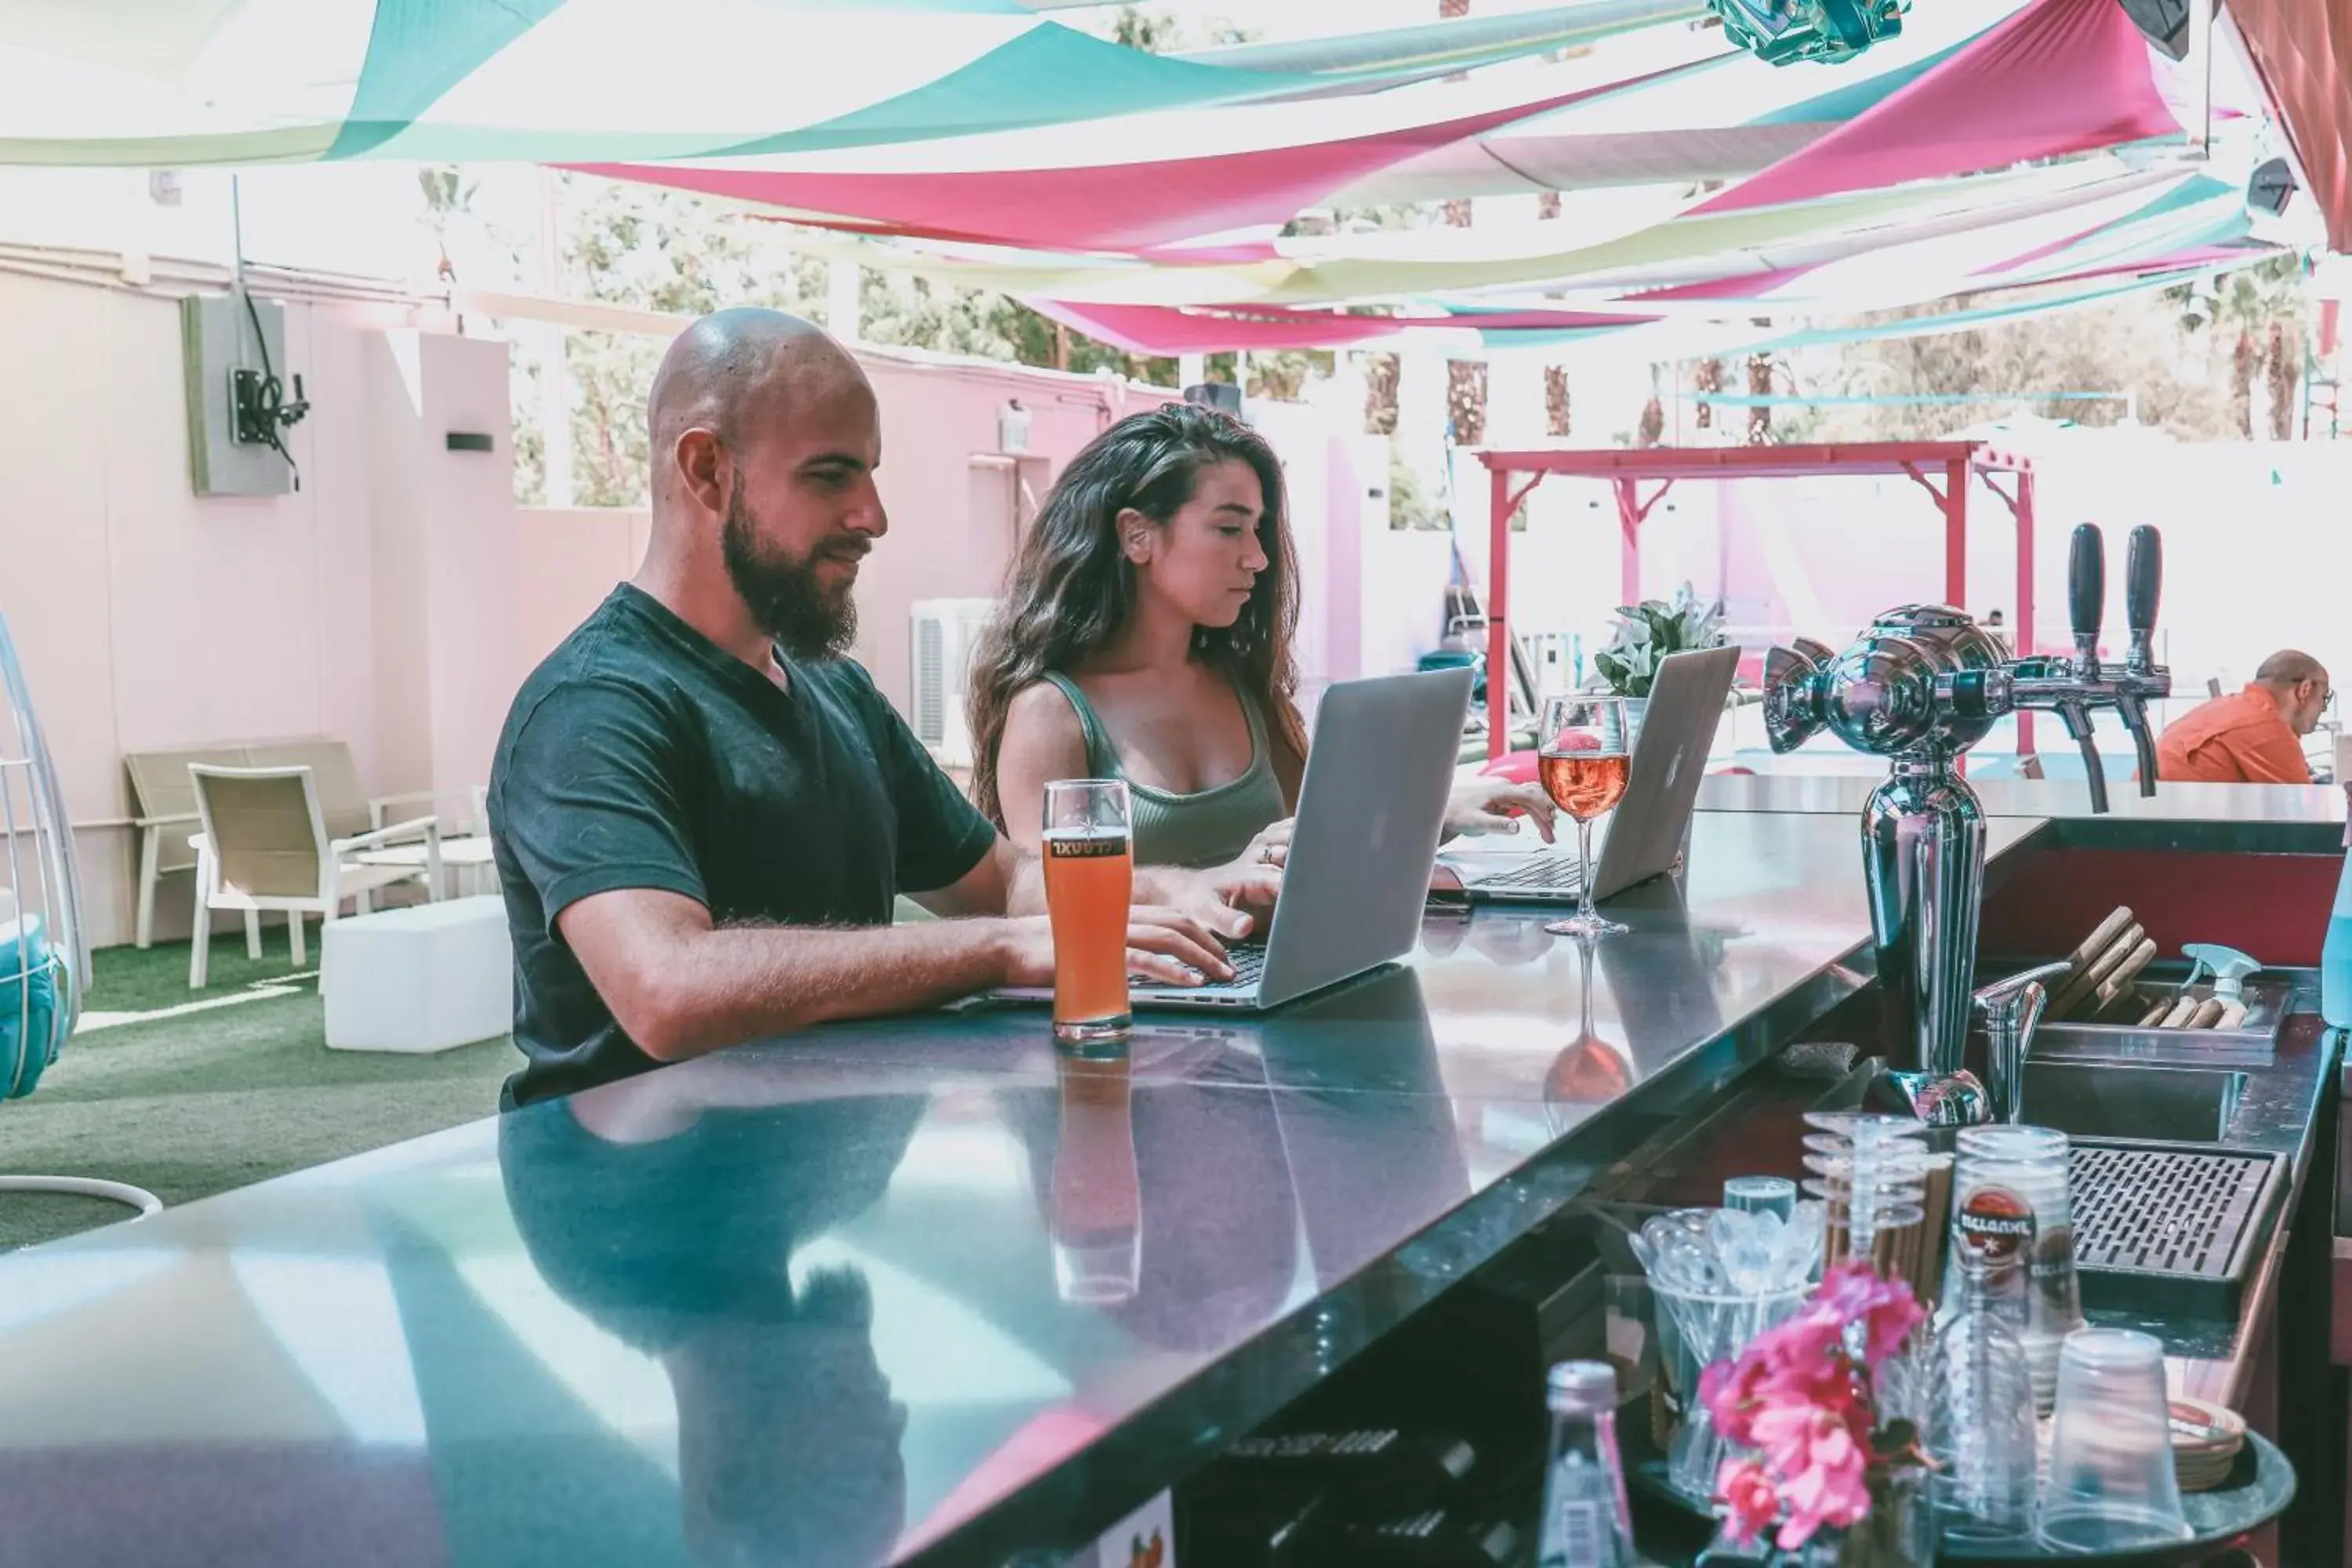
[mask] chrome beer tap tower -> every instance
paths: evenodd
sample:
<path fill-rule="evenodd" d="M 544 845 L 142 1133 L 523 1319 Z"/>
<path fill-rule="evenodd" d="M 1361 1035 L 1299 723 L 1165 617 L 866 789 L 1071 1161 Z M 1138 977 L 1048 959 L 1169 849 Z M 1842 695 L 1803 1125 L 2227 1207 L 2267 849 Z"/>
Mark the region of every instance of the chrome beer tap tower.
<path fill-rule="evenodd" d="M 2069 598 L 2075 654 L 2014 659 L 2000 638 L 1956 607 L 1916 605 L 1887 611 L 1841 655 L 1807 638 L 1769 654 L 1763 713 L 1772 751 L 1785 754 L 1826 728 L 1855 750 L 1892 759 L 1892 774 L 1872 795 L 1863 817 L 1864 870 L 1885 1012 L 1889 1076 L 1915 1112 L 1933 1126 L 1963 1126 L 1992 1120 L 1996 1110 L 1983 1085 L 1964 1068 L 1983 888 L 1986 823 L 1979 800 L 1955 764 L 2000 720 L 2023 709 L 2055 711 L 2083 751 L 2094 812 L 2108 810 L 2106 783 L 2091 727 L 2095 710 L 2115 709 L 2135 739 L 2141 795 L 2156 794 L 2156 764 L 2147 702 L 2170 695 L 2170 672 L 2154 663 L 2152 639 L 2161 584 L 2161 538 L 2150 526 L 2132 531 L 2127 567 L 2128 652 L 2119 668 L 2097 656 L 2105 589 L 2105 544 L 2095 525 L 2083 524 L 2071 541 Z M 1986 990 L 2004 1006 L 2039 981 L 2017 976 Z M 2008 1116 L 2015 1116 L 2014 1083 L 2001 1084 Z"/>

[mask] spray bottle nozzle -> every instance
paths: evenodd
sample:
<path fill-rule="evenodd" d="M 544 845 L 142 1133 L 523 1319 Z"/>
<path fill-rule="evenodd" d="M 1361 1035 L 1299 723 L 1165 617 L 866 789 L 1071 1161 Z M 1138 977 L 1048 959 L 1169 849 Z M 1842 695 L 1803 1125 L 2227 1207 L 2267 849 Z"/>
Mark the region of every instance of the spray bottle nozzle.
<path fill-rule="evenodd" d="M 2200 977 L 2210 973 L 2212 977 L 2214 996 L 2223 998 L 2242 997 L 2243 979 L 2260 972 L 2263 964 L 2246 953 L 2220 944 L 2189 944 L 2182 951 L 2196 965 L 2183 986 L 2184 991 L 2196 984 Z"/>

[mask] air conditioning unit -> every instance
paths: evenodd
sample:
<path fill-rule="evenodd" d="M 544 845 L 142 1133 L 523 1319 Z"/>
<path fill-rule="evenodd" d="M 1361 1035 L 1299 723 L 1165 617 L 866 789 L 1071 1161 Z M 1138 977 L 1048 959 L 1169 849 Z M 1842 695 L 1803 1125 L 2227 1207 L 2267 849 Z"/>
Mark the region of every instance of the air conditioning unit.
<path fill-rule="evenodd" d="M 998 607 L 998 601 L 985 597 L 920 600 L 911 605 L 911 724 L 916 736 L 943 767 L 969 769 L 974 762 L 965 708 L 970 658 L 981 632 Z"/>

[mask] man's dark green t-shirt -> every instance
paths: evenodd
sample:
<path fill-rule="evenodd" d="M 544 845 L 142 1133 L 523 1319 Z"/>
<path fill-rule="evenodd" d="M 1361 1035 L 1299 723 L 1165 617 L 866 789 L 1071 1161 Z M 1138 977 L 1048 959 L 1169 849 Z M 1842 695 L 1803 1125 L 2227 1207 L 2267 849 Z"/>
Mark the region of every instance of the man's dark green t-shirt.
<path fill-rule="evenodd" d="M 524 1103 L 628 1076 L 656 1065 L 626 1037 L 562 936 L 556 917 L 584 897 L 621 889 L 658 889 L 698 900 L 720 922 L 845 927 L 889 924 L 897 894 L 934 890 L 956 883 L 991 850 L 996 832 L 942 773 L 855 661 L 781 662 L 789 690 L 719 648 L 641 590 L 624 583 L 528 679 L 514 702 L 496 752 L 488 793 L 492 831 L 516 959 L 516 1039 L 528 1062 L 506 1085 L 509 1103 Z"/>

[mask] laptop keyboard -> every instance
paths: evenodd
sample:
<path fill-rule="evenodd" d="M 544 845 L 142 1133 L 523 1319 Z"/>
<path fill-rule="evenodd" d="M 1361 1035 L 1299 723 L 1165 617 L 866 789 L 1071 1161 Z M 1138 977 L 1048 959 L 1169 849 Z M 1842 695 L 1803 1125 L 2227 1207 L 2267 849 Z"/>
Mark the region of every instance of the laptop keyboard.
<path fill-rule="evenodd" d="M 1479 876 L 1473 885 L 1478 889 L 1507 889 L 1523 890 L 1575 893 L 1581 885 L 1580 868 L 1577 864 L 1563 858 L 1542 856 L 1531 858 L 1527 863 L 1505 871 Z"/>
<path fill-rule="evenodd" d="M 1230 981 L 1204 981 L 1203 984 L 1191 990 L 1218 992 L 1244 992 L 1255 990 L 1262 978 L 1265 958 L 1265 951 L 1263 944 L 1229 944 L 1224 954 L 1236 973 Z M 1172 994 L 1181 994 L 1181 989 L 1156 982 L 1144 983 L 1147 988 Z"/>

